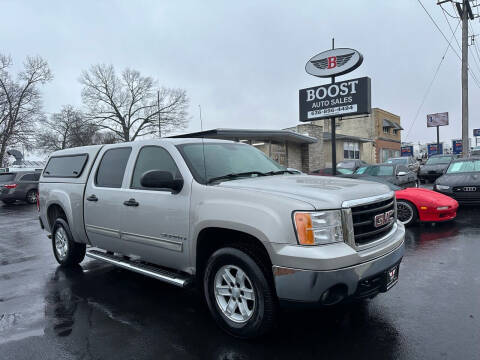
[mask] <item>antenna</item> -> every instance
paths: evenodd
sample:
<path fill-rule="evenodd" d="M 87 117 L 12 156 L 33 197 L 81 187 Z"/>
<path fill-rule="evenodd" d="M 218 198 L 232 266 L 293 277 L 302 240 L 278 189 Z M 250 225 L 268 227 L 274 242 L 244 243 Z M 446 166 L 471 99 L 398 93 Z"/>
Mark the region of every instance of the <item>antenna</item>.
<path fill-rule="evenodd" d="M 203 127 L 202 116 L 201 106 L 200 104 L 198 105 L 199 109 L 199 115 L 200 119 L 201 131 L 203 131 Z"/>

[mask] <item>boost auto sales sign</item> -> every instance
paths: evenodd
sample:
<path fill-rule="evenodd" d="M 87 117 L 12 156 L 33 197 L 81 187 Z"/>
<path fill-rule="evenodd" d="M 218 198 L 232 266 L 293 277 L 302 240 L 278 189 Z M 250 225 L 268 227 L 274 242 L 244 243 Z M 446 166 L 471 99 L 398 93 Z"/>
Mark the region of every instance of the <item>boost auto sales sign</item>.
<path fill-rule="evenodd" d="M 365 114 L 371 113 L 371 80 L 368 76 L 363 78 L 352 79 L 305 89 L 299 90 L 299 100 L 300 122 L 312 121 L 324 118 Z"/>

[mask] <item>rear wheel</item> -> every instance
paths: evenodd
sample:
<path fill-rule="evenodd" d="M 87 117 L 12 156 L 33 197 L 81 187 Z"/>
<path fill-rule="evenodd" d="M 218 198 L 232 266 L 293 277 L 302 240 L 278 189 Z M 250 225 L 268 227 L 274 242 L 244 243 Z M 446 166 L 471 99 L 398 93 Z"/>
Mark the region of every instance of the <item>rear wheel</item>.
<path fill-rule="evenodd" d="M 418 221 L 418 214 L 415 205 L 414 206 L 411 202 L 404 200 L 397 200 L 397 216 L 399 221 L 406 226 L 410 226 Z"/>
<path fill-rule="evenodd" d="M 255 250 L 247 248 L 240 248 L 228 247 L 216 251 L 209 259 L 204 274 L 204 291 L 208 306 L 215 320 L 221 328 L 232 335 L 242 338 L 249 338 L 261 336 L 270 330 L 274 325 L 277 314 L 277 304 L 275 292 L 268 275 L 269 267 L 262 262 L 255 254 Z"/>
<path fill-rule="evenodd" d="M 86 244 L 77 243 L 73 241 L 73 237 L 68 224 L 63 218 L 57 218 L 54 224 L 52 234 L 52 244 L 54 255 L 58 263 L 63 266 L 70 266 L 79 264 L 84 259 L 86 251 Z"/>
<path fill-rule="evenodd" d="M 26 195 L 26 202 L 30 204 L 35 204 L 37 201 L 37 190 L 33 189 L 29 191 L 28 191 Z"/>

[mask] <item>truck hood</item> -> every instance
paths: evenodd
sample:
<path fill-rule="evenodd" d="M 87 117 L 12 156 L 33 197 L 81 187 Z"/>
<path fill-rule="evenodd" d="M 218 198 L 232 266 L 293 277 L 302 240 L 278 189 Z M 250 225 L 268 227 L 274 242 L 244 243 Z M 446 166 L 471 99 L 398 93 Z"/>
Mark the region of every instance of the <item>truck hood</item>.
<path fill-rule="evenodd" d="M 261 191 L 292 198 L 303 201 L 310 204 L 316 209 L 330 209 L 341 208 L 343 202 L 349 200 L 353 200 L 391 193 L 393 196 L 393 192 L 385 185 L 362 180 L 325 176 L 295 175 L 277 175 L 279 176 L 257 177 L 223 182 L 215 186 L 220 186 L 224 188 L 241 189 L 248 191 Z"/>

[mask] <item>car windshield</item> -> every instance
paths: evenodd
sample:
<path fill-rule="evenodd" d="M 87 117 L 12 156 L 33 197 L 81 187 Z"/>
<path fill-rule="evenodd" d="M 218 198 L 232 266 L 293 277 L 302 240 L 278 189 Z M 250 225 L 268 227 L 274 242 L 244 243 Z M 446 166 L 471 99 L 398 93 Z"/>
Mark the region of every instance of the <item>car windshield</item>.
<path fill-rule="evenodd" d="M 408 163 L 408 158 L 392 158 L 387 161 L 388 164 L 398 164 L 407 165 Z"/>
<path fill-rule="evenodd" d="M 457 173 L 476 172 L 480 172 L 480 160 L 471 160 L 467 161 L 460 161 L 452 163 L 449 167 L 447 171 L 447 174 Z"/>
<path fill-rule="evenodd" d="M 15 174 L 13 173 L 0 173 L 0 183 L 4 183 L 6 182 L 13 181 L 15 178 Z"/>
<path fill-rule="evenodd" d="M 184 144 L 177 146 L 195 178 L 200 183 L 205 184 L 213 179 L 226 176 L 230 179 L 235 179 L 235 174 L 245 174 L 241 176 L 258 176 L 263 174 L 279 172 L 281 174 L 287 171 L 286 168 L 267 157 L 264 153 L 252 146 L 236 143 L 209 143 L 196 143 Z"/>
<path fill-rule="evenodd" d="M 448 164 L 451 160 L 452 159 L 451 156 L 441 156 L 437 157 L 432 157 L 428 159 L 426 163 L 427 165 L 444 164 Z"/>
<path fill-rule="evenodd" d="M 381 165 L 377 166 L 372 166 L 362 167 L 358 169 L 355 173 L 356 174 L 364 175 L 377 176 L 393 176 L 393 171 L 394 167 L 391 165 Z"/>

